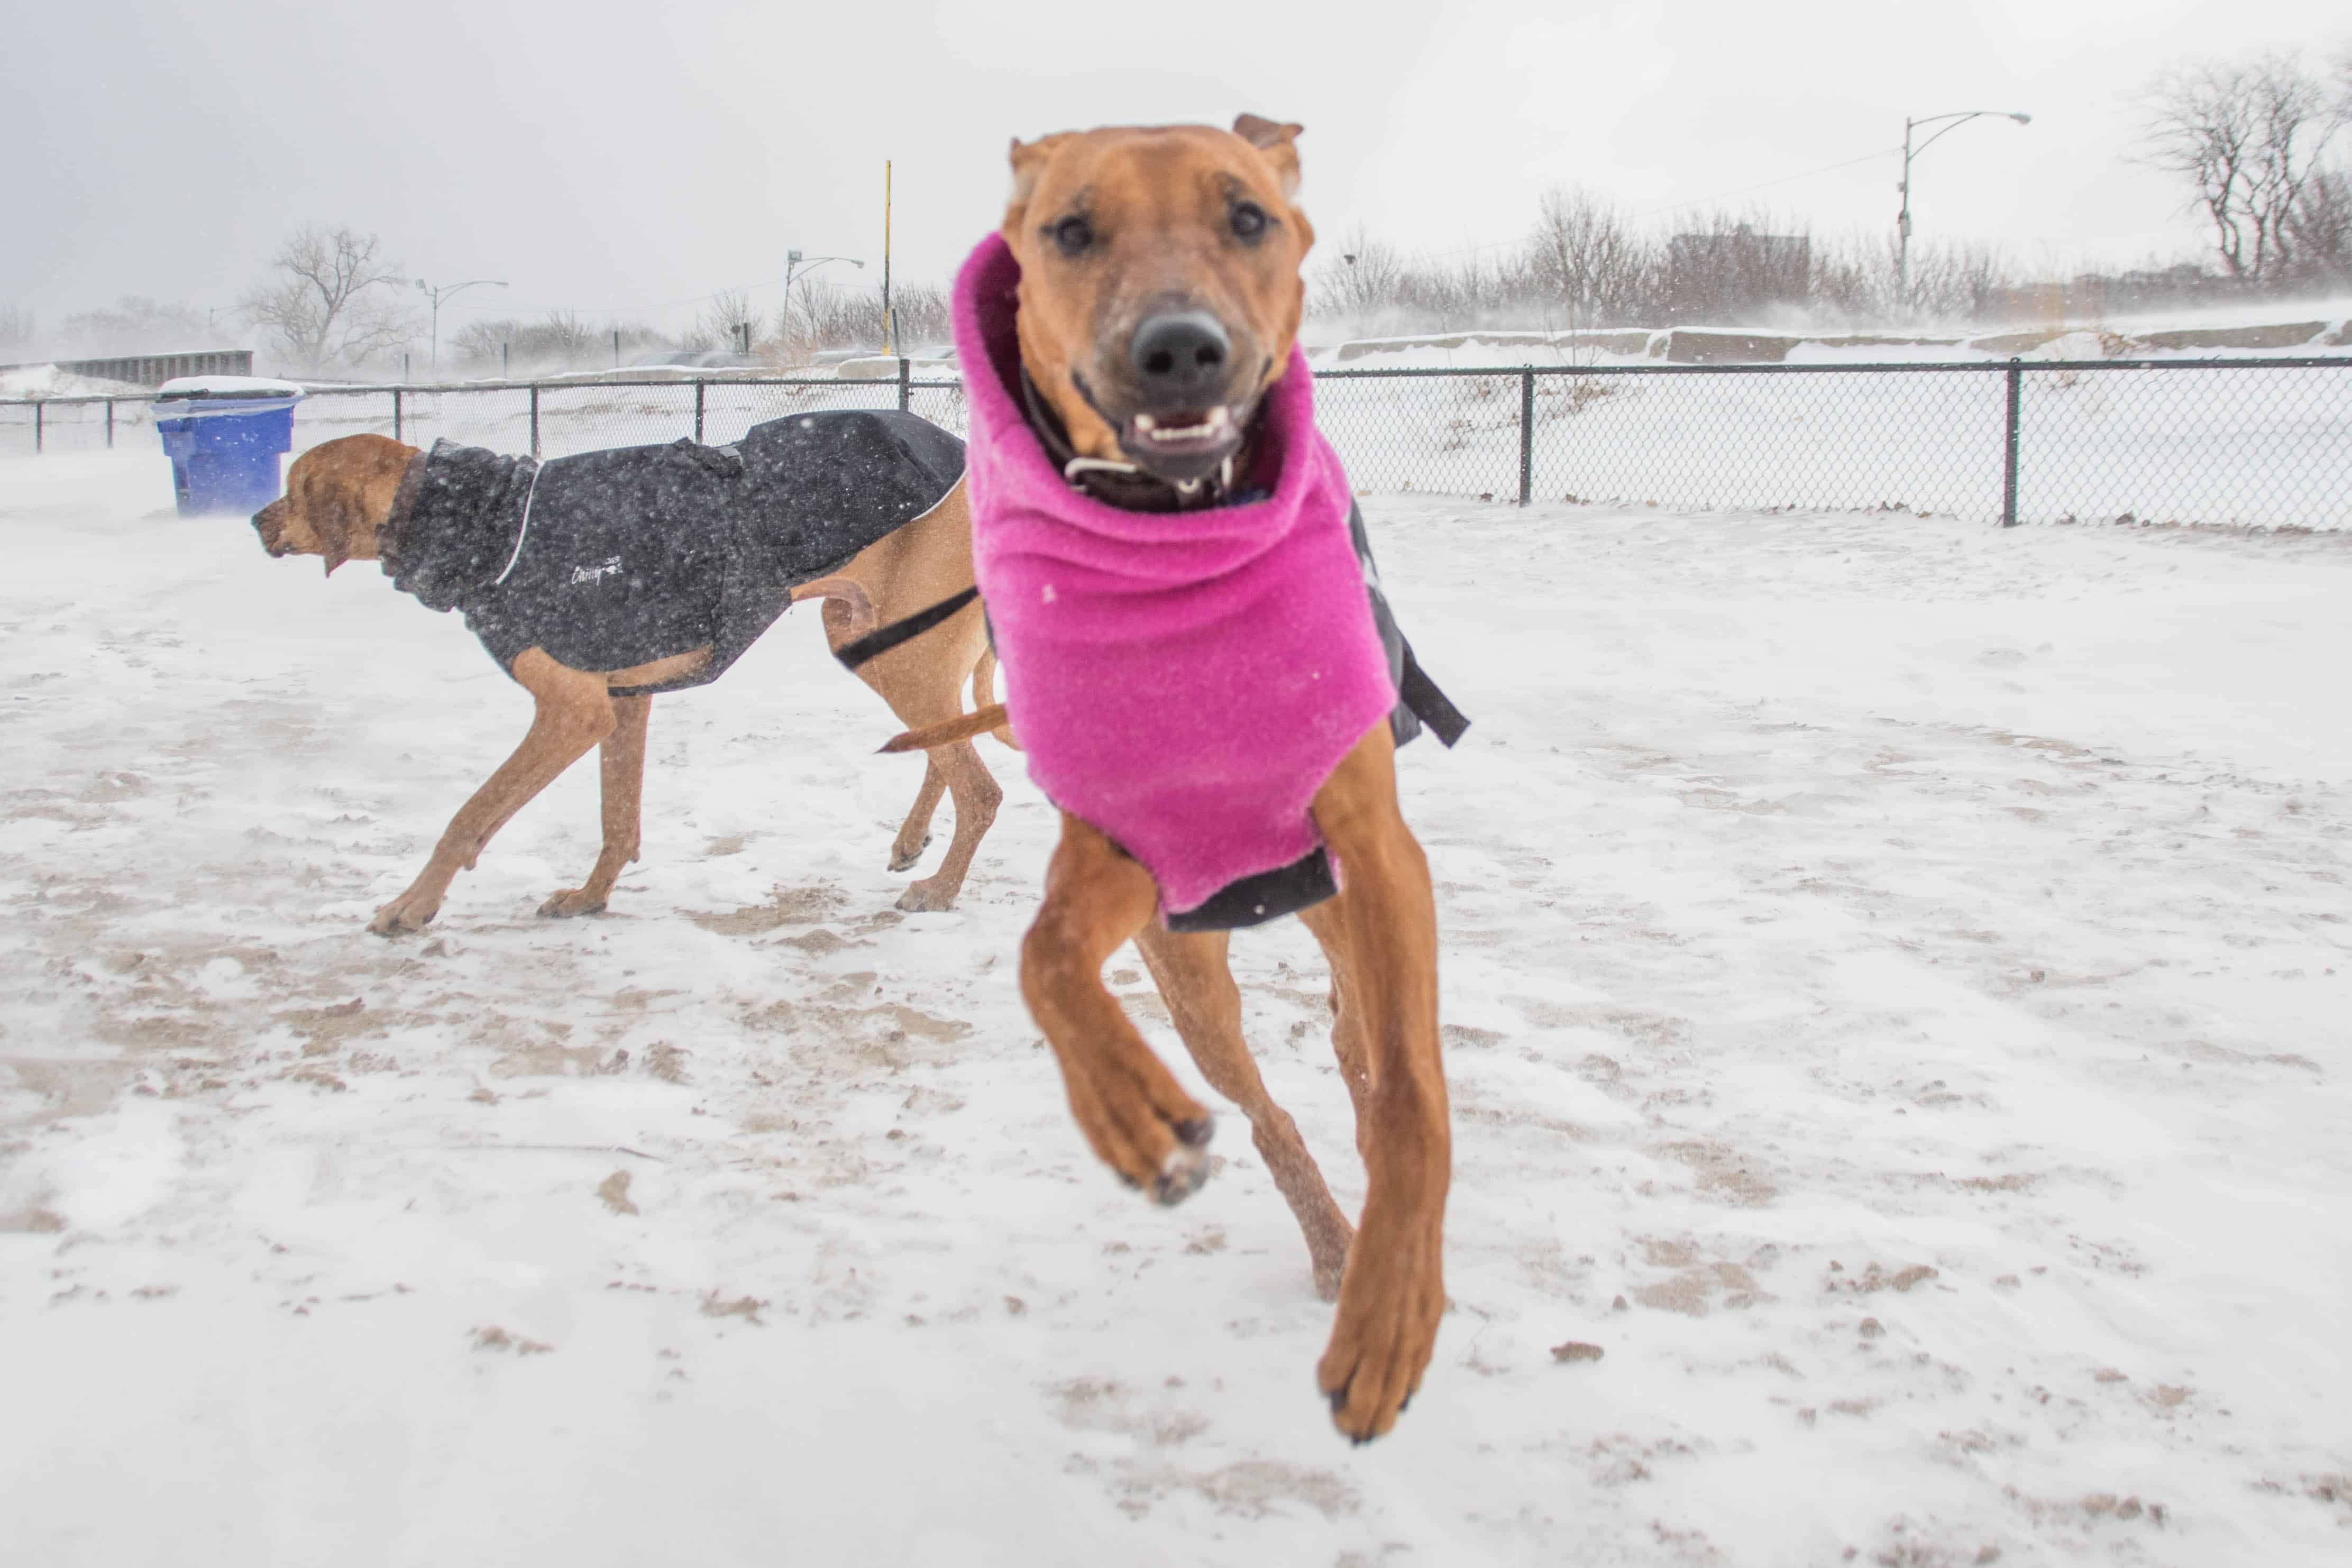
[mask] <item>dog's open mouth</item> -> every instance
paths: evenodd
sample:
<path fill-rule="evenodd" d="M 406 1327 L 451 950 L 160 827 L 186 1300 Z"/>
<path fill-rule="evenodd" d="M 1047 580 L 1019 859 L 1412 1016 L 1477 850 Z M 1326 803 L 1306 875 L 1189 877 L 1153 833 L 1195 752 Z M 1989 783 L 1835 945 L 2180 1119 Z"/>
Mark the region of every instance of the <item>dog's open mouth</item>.
<path fill-rule="evenodd" d="M 1145 469 L 1165 479 L 1183 481 L 1200 477 L 1214 470 L 1240 444 L 1244 425 L 1232 404 L 1219 404 L 1204 409 L 1137 413 L 1120 432 L 1120 444 L 1128 455 Z"/>
<path fill-rule="evenodd" d="M 1234 427 L 1229 405 L 1219 405 L 1203 412 L 1188 412 L 1161 416 L 1146 413 L 1135 414 L 1130 427 L 1137 443 L 1150 450 L 1188 452 L 1213 448 L 1226 439 Z"/>

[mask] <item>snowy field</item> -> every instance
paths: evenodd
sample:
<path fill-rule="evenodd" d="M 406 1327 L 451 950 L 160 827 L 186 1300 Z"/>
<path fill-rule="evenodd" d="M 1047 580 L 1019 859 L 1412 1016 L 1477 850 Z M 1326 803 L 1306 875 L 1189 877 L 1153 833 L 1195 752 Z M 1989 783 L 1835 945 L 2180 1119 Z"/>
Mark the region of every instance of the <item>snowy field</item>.
<path fill-rule="evenodd" d="M 387 944 L 361 929 L 523 727 L 528 705 L 458 625 L 395 595 L 374 570 L 265 560 L 242 519 L 175 520 L 161 457 L 130 451 L 0 463 L 0 673 L 8 718 L 0 802 L 0 1561 L 15 1564 L 1315 1564 L 2342 1563 L 2352 1550 L 2352 550 L 2338 538 L 1986 527 L 1937 519 L 1368 500 L 1387 580 L 1425 661 L 1477 723 L 1460 750 L 1405 753 L 1403 788 L 1438 876 L 1456 1151 L 1445 1322 L 1425 1386 L 1392 1437 L 1353 1450 L 1333 1434 L 1311 1379 L 1330 1312 L 1237 1116 L 1208 1187 L 1172 1212 L 1123 1192 L 1084 1150 L 1012 974 L 1052 828 L 1015 756 L 988 748 L 1009 799 L 956 913 L 899 916 L 884 855 L 917 770 L 872 753 L 891 722 L 793 615 L 718 686 L 656 704 L 645 853 L 602 920 L 531 919 L 594 855 L 593 769 L 575 769 L 496 841 L 422 938 Z M 1251 1037 L 1346 1204 L 1362 1191 L 1311 944 L 1293 923 L 1236 944 Z M 1111 978 L 1141 1015 L 1150 989 L 1127 956 Z"/>

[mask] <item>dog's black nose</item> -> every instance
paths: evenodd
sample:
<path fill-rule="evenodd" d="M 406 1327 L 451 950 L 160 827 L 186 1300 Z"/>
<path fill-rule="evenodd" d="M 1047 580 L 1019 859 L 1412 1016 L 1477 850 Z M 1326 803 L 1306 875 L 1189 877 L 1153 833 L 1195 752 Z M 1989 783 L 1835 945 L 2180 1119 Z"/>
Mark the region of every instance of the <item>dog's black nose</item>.
<path fill-rule="evenodd" d="M 1139 324 L 1130 344 L 1130 357 L 1143 390 L 1160 406 L 1199 406 L 1187 399 L 1221 390 L 1231 354 L 1231 340 L 1224 328 L 1214 316 L 1200 310 L 1153 315 Z"/>

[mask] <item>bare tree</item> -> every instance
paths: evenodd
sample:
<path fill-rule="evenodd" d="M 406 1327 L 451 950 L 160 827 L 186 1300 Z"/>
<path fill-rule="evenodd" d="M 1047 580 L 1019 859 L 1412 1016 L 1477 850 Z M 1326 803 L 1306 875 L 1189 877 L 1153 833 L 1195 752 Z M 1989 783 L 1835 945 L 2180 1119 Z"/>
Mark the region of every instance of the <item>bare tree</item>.
<path fill-rule="evenodd" d="M 2352 285 L 2352 176 L 2342 171 L 2326 170 L 2310 178 L 2288 220 L 2287 232 L 2294 247 L 2293 276 L 2296 281 L 2325 288 Z"/>
<path fill-rule="evenodd" d="M 1317 282 L 1314 303 L 1321 312 L 1348 318 L 1365 319 L 1399 306 L 1405 267 L 1395 248 L 1359 225 L 1344 236 Z"/>
<path fill-rule="evenodd" d="M 60 328 L 65 340 L 86 350 L 103 355 L 176 350 L 213 343 L 215 336 L 203 313 L 186 306 L 131 296 L 121 297 L 113 308 L 80 312 L 65 318 Z"/>
<path fill-rule="evenodd" d="M 446 346 L 468 366 L 505 370 L 519 375 L 539 371 L 608 367 L 611 363 L 613 338 L 617 335 L 625 354 L 664 344 L 662 337 L 642 323 L 616 322 L 599 328 L 583 321 L 574 312 L 551 310 L 536 320 L 500 319 L 475 319 L 446 342 Z"/>
<path fill-rule="evenodd" d="M 819 277 L 796 287 L 792 325 L 793 335 L 784 346 L 788 353 L 800 354 L 821 349 L 866 349 L 879 352 L 884 338 L 879 289 L 847 287 Z M 895 334 L 901 353 L 912 353 L 923 346 L 943 344 L 951 335 L 948 291 L 934 284 L 912 284 L 894 286 L 891 305 Z"/>
<path fill-rule="evenodd" d="M 1537 225 L 1528 247 L 1528 265 L 1536 286 L 1559 301 L 1572 326 L 1611 326 L 1627 323 L 1638 310 L 1654 265 L 1649 247 L 1632 231 L 1621 212 L 1587 190 L 1553 188 L 1541 196 Z"/>
<path fill-rule="evenodd" d="M 691 348 L 706 350 L 719 347 L 747 351 L 758 345 L 764 336 L 764 324 L 752 308 L 748 291 L 739 288 L 719 290 L 709 298 L 681 344 Z M 749 328 L 750 346 L 744 343 L 743 328 Z"/>
<path fill-rule="evenodd" d="M 36 317 L 28 308 L 14 306 L 0 306 L 0 351 L 16 352 L 25 351 L 37 335 Z"/>
<path fill-rule="evenodd" d="M 2266 286 L 2292 277 L 2298 238 L 2293 221 L 2331 141 L 2352 116 L 2352 93 L 2307 71 L 2299 54 L 2290 51 L 2179 67 L 2158 77 L 2138 93 L 2145 139 L 2144 161 L 2187 181 L 2195 192 L 2190 206 L 2202 212 L 2212 231 L 2214 246 L 2232 279 Z"/>
<path fill-rule="evenodd" d="M 269 276 L 247 293 L 240 304 L 249 319 L 274 336 L 294 365 L 313 371 L 332 363 L 354 364 L 403 345 L 412 336 L 394 291 L 404 279 L 399 266 L 380 261 L 378 237 L 341 226 L 330 231 L 308 225 L 289 237 L 271 262 Z"/>

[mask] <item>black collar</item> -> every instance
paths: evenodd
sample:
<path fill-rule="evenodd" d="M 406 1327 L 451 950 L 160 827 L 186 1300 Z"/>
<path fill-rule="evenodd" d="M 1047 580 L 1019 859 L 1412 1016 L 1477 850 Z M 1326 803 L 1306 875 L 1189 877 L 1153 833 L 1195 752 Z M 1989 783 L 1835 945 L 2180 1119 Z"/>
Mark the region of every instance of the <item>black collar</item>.
<path fill-rule="evenodd" d="M 1021 387 L 1027 421 L 1047 455 L 1070 486 L 1104 504 L 1127 510 L 1156 512 L 1195 510 L 1224 504 L 1237 488 L 1236 479 L 1248 475 L 1253 437 L 1246 433 L 1241 444 L 1213 473 L 1186 486 L 1162 479 L 1130 463 L 1087 457 L 1077 455 L 1062 418 L 1036 387 L 1024 364 L 1021 371 Z"/>

